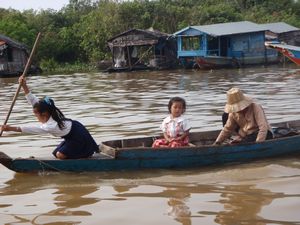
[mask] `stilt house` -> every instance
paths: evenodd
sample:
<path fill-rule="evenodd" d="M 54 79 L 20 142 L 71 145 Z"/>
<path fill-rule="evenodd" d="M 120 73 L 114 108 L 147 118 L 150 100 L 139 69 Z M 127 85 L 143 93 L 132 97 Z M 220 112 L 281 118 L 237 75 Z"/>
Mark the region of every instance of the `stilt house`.
<path fill-rule="evenodd" d="M 162 69 L 171 68 L 177 65 L 176 42 L 174 38 L 170 35 L 159 31 L 151 30 L 131 29 L 112 38 L 107 41 L 112 54 L 112 67 L 108 70 L 112 71 L 152 69 Z"/>
<path fill-rule="evenodd" d="M 22 44 L 17 42 L 6 36 L 0 34 L 0 75 L 3 76 L 7 76 L 20 74 L 22 73 L 27 62 L 27 60 L 29 56 L 26 46 Z"/>
<path fill-rule="evenodd" d="M 276 23 L 272 23 L 260 24 L 261 26 L 267 30 L 269 30 L 266 32 L 266 36 L 270 38 L 271 40 L 274 39 L 278 40 L 279 42 L 283 42 L 290 45 L 300 46 L 300 29 L 283 22 L 278 22 Z"/>
<path fill-rule="evenodd" d="M 267 50 L 264 44 L 265 42 L 265 34 L 266 28 L 254 23 L 247 21 L 243 21 L 237 22 L 215 24 L 198 26 L 189 26 L 173 34 L 177 39 L 177 44 L 178 48 L 177 55 L 182 65 L 188 68 L 209 68 L 209 69 L 221 67 L 238 67 L 246 65 L 273 63 L 277 61 L 277 53 L 273 50 Z"/>

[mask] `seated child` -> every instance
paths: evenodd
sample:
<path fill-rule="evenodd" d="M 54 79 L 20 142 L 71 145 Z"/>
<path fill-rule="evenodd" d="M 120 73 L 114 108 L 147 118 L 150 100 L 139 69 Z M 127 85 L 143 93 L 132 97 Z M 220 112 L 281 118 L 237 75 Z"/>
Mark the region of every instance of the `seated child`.
<path fill-rule="evenodd" d="M 164 119 L 161 125 L 161 129 L 163 132 L 164 138 L 155 140 L 152 146 L 152 147 L 156 148 L 163 147 L 178 147 L 187 146 L 189 143 L 189 131 L 191 128 L 190 123 L 189 125 L 189 120 L 183 116 L 184 111 L 185 113 L 186 107 L 186 103 L 184 99 L 179 97 L 174 97 L 169 100 L 168 108 L 170 115 Z"/>

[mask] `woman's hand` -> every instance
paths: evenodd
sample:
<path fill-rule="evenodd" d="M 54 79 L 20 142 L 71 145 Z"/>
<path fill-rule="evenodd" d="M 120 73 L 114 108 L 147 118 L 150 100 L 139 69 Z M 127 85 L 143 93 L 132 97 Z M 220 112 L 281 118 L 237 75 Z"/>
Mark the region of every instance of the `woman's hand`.
<path fill-rule="evenodd" d="M 9 125 L 1 125 L 0 128 L 1 131 L 9 131 Z"/>
<path fill-rule="evenodd" d="M 237 136 L 233 138 L 234 139 L 230 141 L 230 144 L 239 144 L 237 143 L 241 142 L 242 138 L 239 136 Z"/>
<path fill-rule="evenodd" d="M 21 86 L 26 85 L 26 77 L 24 76 L 20 76 L 18 80 L 20 85 L 23 85 Z"/>
<path fill-rule="evenodd" d="M 22 132 L 21 128 L 19 127 L 15 127 L 8 125 L 2 125 L 1 127 L 0 125 L 0 130 L 3 131 L 9 131 Z"/>
<path fill-rule="evenodd" d="M 30 92 L 26 82 L 26 77 L 22 75 L 22 76 L 19 77 L 19 83 L 22 87 L 24 91 L 24 92 L 26 95 Z"/>
<path fill-rule="evenodd" d="M 218 146 L 221 145 L 221 142 L 215 141 L 213 144 L 214 146 Z"/>

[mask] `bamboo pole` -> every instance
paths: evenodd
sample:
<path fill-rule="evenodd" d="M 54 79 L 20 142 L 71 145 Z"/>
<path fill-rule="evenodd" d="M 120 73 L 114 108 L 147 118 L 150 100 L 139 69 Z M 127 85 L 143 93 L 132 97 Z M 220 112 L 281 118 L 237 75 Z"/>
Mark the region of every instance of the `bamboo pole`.
<path fill-rule="evenodd" d="M 28 59 L 24 70 L 21 76 L 19 77 L 25 77 L 30 67 L 34 53 L 36 49 L 38 43 L 41 35 L 41 33 L 39 32 L 36 39 L 32 50 L 30 55 Z M 12 102 L 7 115 L 5 120 L 3 124 L 4 125 L 8 124 L 7 123 L 13 108 L 19 94 L 21 87 L 21 85 L 20 82 L 16 91 Z M 1 137 L 3 132 L 1 129 L 0 136 Z"/>

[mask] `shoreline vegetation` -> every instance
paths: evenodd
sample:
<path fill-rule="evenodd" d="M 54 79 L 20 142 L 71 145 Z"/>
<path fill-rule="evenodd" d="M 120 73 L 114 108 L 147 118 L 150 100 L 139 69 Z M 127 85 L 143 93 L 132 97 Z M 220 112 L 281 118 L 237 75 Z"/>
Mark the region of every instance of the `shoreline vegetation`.
<path fill-rule="evenodd" d="M 42 61 L 40 64 L 41 69 L 42 67 L 42 74 L 52 75 L 53 74 L 67 74 L 80 73 L 95 72 L 99 72 L 99 68 L 98 68 L 93 64 L 92 64 L 81 62 L 68 63 L 68 62 L 63 63 L 59 63 L 52 59 L 51 59 L 47 61 Z"/>
<path fill-rule="evenodd" d="M 31 10 L 20 11 L 12 9 L 4 9 L 0 7 L 0 33 L 26 45 L 31 50 L 38 31 L 43 34 L 35 58 L 35 62 L 46 74 L 59 73 L 86 72 L 99 71 L 100 62 L 104 60 L 111 60 L 111 54 L 106 41 L 116 35 L 133 28 L 142 29 L 152 28 L 170 34 L 190 25 L 202 25 L 218 23 L 242 21 L 246 20 L 257 23 L 285 22 L 296 27 L 300 27 L 300 0 L 201 0 L 138 0 L 130 1 L 108 0 L 70 0 L 66 6 L 58 11 L 50 9 L 37 11 Z"/>

